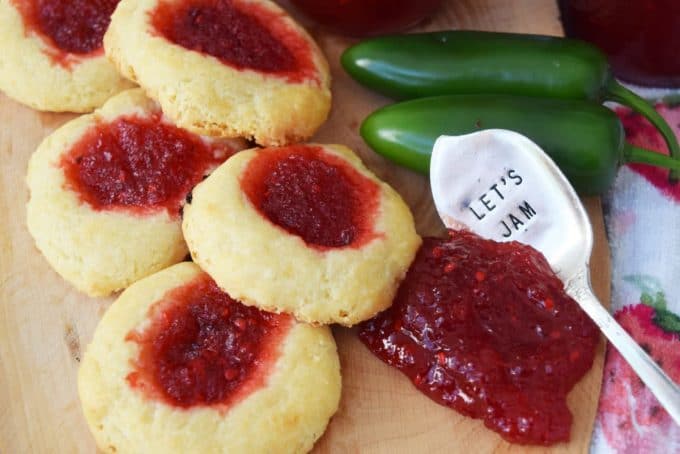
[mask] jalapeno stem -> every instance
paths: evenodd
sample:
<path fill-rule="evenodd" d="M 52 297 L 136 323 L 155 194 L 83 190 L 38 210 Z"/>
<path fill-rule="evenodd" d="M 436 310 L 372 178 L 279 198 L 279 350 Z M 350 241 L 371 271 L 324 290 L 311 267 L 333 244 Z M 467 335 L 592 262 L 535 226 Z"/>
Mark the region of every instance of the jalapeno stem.
<path fill-rule="evenodd" d="M 623 153 L 624 163 L 641 163 L 648 164 L 669 169 L 671 172 L 676 171 L 676 172 L 680 171 L 680 161 L 664 154 L 631 145 L 630 143 L 625 143 Z"/>
<path fill-rule="evenodd" d="M 668 146 L 672 158 L 676 160 L 680 160 L 680 146 L 674 133 L 666 121 L 655 109 L 650 103 L 622 85 L 612 78 L 607 83 L 605 87 L 605 99 L 612 101 L 617 102 L 631 108 L 636 112 L 642 115 L 653 125 L 654 125 L 664 138 Z M 672 169 L 669 175 L 670 182 L 676 183 L 680 175 L 680 170 L 676 167 L 659 164 L 653 164 Z"/>

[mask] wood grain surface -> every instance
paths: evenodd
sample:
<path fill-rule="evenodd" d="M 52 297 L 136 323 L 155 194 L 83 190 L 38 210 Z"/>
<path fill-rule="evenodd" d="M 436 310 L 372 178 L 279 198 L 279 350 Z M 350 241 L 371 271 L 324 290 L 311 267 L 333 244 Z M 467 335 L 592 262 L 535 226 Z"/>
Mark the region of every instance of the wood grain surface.
<path fill-rule="evenodd" d="M 39 113 L 0 96 L 0 454 L 46 453 L 95 453 L 96 449 L 82 416 L 76 389 L 76 373 L 83 350 L 89 341 L 97 322 L 114 298 L 92 299 L 78 293 L 55 274 L 35 248 L 25 226 L 25 206 L 28 196 L 24 178 L 29 157 L 43 138 L 74 115 Z M 571 441 L 549 449 L 511 446 L 480 423 L 436 404 L 415 390 L 404 376 L 373 357 L 357 339 L 355 330 L 335 328 L 343 371 L 343 395 L 340 409 L 314 451 L 321 453 L 540 452 L 586 452 L 589 445 L 600 387 L 603 357 L 602 345 L 592 369 L 569 396 L 569 404 L 574 416 Z M 398 190 L 413 210 L 419 233 L 428 236 L 444 231 L 436 215 L 426 179 L 389 163 L 369 150 L 356 133 L 363 117 L 388 101 L 365 90 L 344 75 L 337 64 L 339 53 L 352 41 L 327 33 L 302 20 L 309 28 L 327 54 L 333 70 L 334 105 L 331 117 L 314 138 L 318 142 L 344 143 L 358 152 L 372 170 Z M 462 28 L 555 34 L 561 34 L 555 4 L 546 0 L 461 0 L 446 2 L 434 19 L 423 25 L 422 29 Z M 586 203 L 595 231 L 596 244 L 592 262 L 593 280 L 596 292 L 603 301 L 609 301 L 609 259 L 599 199 L 587 199 Z"/>

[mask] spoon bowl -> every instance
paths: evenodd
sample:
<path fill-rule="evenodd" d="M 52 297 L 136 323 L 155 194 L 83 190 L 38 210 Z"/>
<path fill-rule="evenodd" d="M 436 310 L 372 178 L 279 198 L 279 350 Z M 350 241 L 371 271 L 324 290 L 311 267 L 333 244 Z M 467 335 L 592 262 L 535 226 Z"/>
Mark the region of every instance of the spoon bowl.
<path fill-rule="evenodd" d="M 593 245 L 592 226 L 581 202 L 568 180 L 546 153 L 536 144 L 521 134 L 509 130 L 491 129 L 460 136 L 440 136 L 434 145 L 430 168 L 430 182 L 437 211 L 446 226 L 453 230 L 467 229 L 494 241 L 517 241 L 530 245 L 542 253 L 558 276 L 565 282 L 565 290 L 593 320 L 612 344 L 622 355 L 669 413 L 676 423 L 680 424 L 680 389 L 615 320 L 594 295 L 590 281 L 589 262 Z"/>
<path fill-rule="evenodd" d="M 483 237 L 497 241 L 520 241 L 542 252 L 562 281 L 568 281 L 589 261 L 593 244 L 592 226 L 581 202 L 566 178 L 547 154 L 533 142 L 521 134 L 506 130 L 491 129 L 461 136 L 442 136 L 436 141 L 432 156 L 430 177 L 433 196 L 438 213 L 448 228 L 467 228 Z"/>

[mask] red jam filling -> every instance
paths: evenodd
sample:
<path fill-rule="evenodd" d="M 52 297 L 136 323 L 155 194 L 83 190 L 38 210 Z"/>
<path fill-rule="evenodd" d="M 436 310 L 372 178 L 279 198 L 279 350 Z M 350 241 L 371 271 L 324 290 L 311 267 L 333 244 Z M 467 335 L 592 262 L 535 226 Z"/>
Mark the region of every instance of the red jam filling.
<path fill-rule="evenodd" d="M 101 50 L 103 36 L 109 25 L 111 15 L 120 0 L 12 0 L 14 4 L 22 15 L 27 28 L 38 34 L 52 46 L 64 53 L 82 55 Z"/>
<path fill-rule="evenodd" d="M 451 232 L 449 239 L 425 239 L 391 307 L 376 317 L 362 324 L 359 337 L 379 358 L 402 371 L 428 397 L 467 416 L 484 420 L 485 425 L 509 441 L 515 443 L 548 445 L 569 439 L 572 416 L 566 404 L 566 395 L 591 367 L 599 337 L 598 329 L 573 299 L 566 295 L 562 282 L 555 276 L 544 257 L 533 248 L 516 242 L 500 243 L 484 239 L 468 232 Z"/>
<path fill-rule="evenodd" d="M 97 210 L 109 210 L 122 209 L 140 214 L 155 213 L 164 209 L 173 217 L 179 216 L 182 203 L 189 192 L 208 172 L 231 156 L 235 150 L 223 143 L 210 144 L 200 137 L 162 121 L 161 114 L 157 113 L 146 117 L 134 116 L 120 117 L 110 123 L 100 123 L 90 129 L 60 161 L 65 174 L 67 188 L 76 192 L 82 200 Z"/>
<path fill-rule="evenodd" d="M 235 0 L 186 0 L 178 2 L 162 0 L 151 14 L 151 22 L 156 31 L 170 41 L 185 48 L 215 57 L 225 64 L 241 70 L 249 69 L 280 76 L 291 82 L 301 82 L 308 79 L 317 80 L 318 76 L 313 60 L 310 45 L 301 35 L 286 22 L 284 13 L 277 13 L 258 3 Z"/>
<path fill-rule="evenodd" d="M 373 229 L 374 220 L 378 205 L 379 187 L 375 182 L 362 175 L 341 158 L 326 152 L 319 146 L 294 145 L 289 147 L 265 149 L 250 161 L 241 178 L 241 186 L 253 205 L 271 222 L 292 234 L 299 236 L 309 245 L 322 249 L 362 246 L 377 236 Z"/>
<path fill-rule="evenodd" d="M 167 293 L 149 309 L 150 324 L 142 331 L 131 331 L 125 339 L 139 345 L 139 355 L 133 362 L 133 371 L 128 374 L 127 380 L 131 387 L 140 391 L 148 398 L 179 407 L 212 406 L 225 410 L 264 385 L 280 353 L 279 347 L 293 322 L 289 316 L 269 313 L 243 305 L 219 289 L 207 275 L 201 275 L 192 281 Z"/>

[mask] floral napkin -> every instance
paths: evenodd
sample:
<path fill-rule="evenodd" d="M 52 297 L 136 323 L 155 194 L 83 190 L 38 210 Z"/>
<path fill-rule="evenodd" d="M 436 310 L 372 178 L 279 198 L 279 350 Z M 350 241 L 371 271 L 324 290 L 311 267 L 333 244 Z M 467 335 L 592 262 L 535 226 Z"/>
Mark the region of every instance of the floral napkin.
<path fill-rule="evenodd" d="M 680 314 L 680 184 L 669 185 L 667 171 L 645 165 L 625 165 L 620 169 L 613 188 L 604 200 L 606 226 L 612 254 L 612 311 L 619 322 L 676 382 L 680 383 L 680 318 L 675 314 Z M 592 454 L 617 453 L 644 454 L 649 453 L 680 454 L 680 429 L 614 348 L 608 345 L 598 415 L 591 450 Z M 640 116 L 620 107 L 617 112 L 622 120 L 628 141 L 635 145 L 665 153 L 667 149 L 660 135 Z M 680 105 L 657 104 L 657 108 L 680 137 Z"/>

